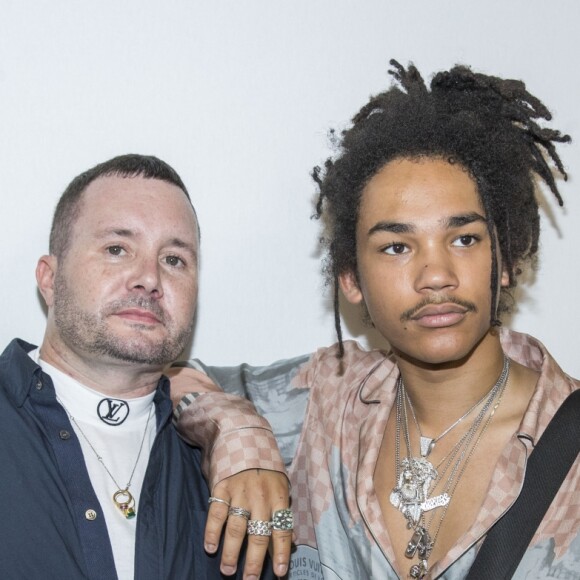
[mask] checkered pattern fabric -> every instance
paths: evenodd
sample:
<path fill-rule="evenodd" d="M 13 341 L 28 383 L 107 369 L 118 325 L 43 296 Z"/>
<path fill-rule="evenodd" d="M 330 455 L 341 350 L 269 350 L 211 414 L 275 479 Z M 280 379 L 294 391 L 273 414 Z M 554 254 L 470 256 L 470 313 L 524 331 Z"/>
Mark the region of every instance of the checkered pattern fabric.
<path fill-rule="evenodd" d="M 381 552 L 392 562 L 394 557 L 383 522 L 380 508 L 373 485 L 373 476 L 383 433 L 394 402 L 398 370 L 394 362 L 381 353 L 364 351 L 355 343 L 347 341 L 340 373 L 335 348 L 321 349 L 296 377 L 294 386 L 311 389 L 310 401 L 296 459 L 290 471 L 295 501 L 295 531 L 300 543 L 319 548 L 322 557 L 319 526 L 324 522 L 325 512 L 336 509 L 347 512 L 351 529 L 362 526 L 371 545 L 380 544 Z M 535 392 L 517 433 L 505 448 L 493 473 L 488 494 L 473 525 L 458 541 L 445 558 L 434 566 L 431 573 L 434 578 L 451 567 L 474 545 L 482 541 L 487 531 L 509 508 L 518 496 L 524 477 L 527 458 L 556 410 L 573 390 L 580 387 L 580 383 L 565 375 L 540 343 L 529 336 L 502 330 L 502 346 L 510 358 L 541 373 Z M 580 521 L 580 470 L 577 462 L 563 484 L 532 542 L 531 547 L 547 539 L 554 543 L 555 557 L 560 558 L 579 535 Z M 340 473 L 336 473 L 336 462 L 332 457 L 339 453 Z M 391 568 L 385 564 L 385 574 Z M 342 494 L 337 499 L 337 488 Z"/>
<path fill-rule="evenodd" d="M 317 549 L 322 568 L 353 569 L 344 561 L 357 559 L 357 571 L 365 577 L 392 578 L 396 576 L 390 562 L 395 560 L 372 481 L 382 437 L 395 400 L 395 388 L 398 371 L 393 359 L 378 351 L 367 352 L 351 341 L 345 343 L 345 357 L 340 361 L 335 347 L 319 350 L 295 377 L 288 389 L 308 390 L 309 396 L 302 432 L 290 471 L 292 490 L 295 533 L 299 547 L 295 570 L 299 576 L 301 561 L 312 563 L 312 550 L 305 559 L 300 557 L 300 545 Z M 471 548 L 481 542 L 489 529 L 509 508 L 518 496 L 524 477 L 527 458 L 558 407 L 580 384 L 566 375 L 539 342 L 529 336 L 502 330 L 502 347 L 510 358 L 539 372 L 540 378 L 518 431 L 503 450 L 492 476 L 488 493 L 473 524 L 444 558 L 430 569 L 430 577 L 463 578 L 476 553 Z M 250 404 L 240 398 L 210 392 L 195 398 L 185 398 L 178 410 L 180 429 L 190 441 L 211 451 L 211 466 L 205 461 L 212 486 L 221 479 L 242 470 L 257 467 L 284 471 L 268 424 L 257 416 Z M 543 558 L 540 570 L 534 562 L 526 568 L 534 578 L 553 565 L 566 570 L 580 559 L 580 470 L 577 462 L 559 491 L 534 537 L 530 549 Z M 252 392 L 251 371 L 245 387 Z M 275 377 L 275 364 L 270 372 Z"/>
<path fill-rule="evenodd" d="M 268 469 L 285 473 L 285 468 L 270 426 L 267 421 L 258 415 L 250 402 L 235 396 L 222 393 L 207 392 L 198 396 L 186 395 L 176 409 L 177 422 L 179 430 L 190 443 L 198 446 L 205 450 L 203 457 L 202 468 L 212 490 L 219 481 L 241 471 L 255 468 Z"/>

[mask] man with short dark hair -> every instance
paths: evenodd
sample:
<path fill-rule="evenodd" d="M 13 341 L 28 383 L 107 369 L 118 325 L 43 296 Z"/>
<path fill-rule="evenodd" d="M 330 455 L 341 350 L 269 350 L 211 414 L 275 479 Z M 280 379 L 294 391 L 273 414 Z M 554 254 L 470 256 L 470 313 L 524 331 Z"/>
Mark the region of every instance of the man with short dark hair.
<path fill-rule="evenodd" d="M 198 287 L 199 225 L 184 183 L 170 166 L 153 156 L 123 155 L 99 165 L 73 179 L 58 203 L 50 237 L 50 255 L 40 257 L 35 274 L 48 310 L 46 332 L 40 349 L 15 338 L 0 357 L 0 571 L 1 578 L 115 579 L 195 579 L 220 577 L 220 557 L 204 552 L 203 532 L 208 510 L 208 488 L 202 476 L 199 451 L 186 444 L 174 430 L 168 379 L 162 375 L 163 368 L 181 353 L 192 332 Z M 259 575 L 266 547 L 249 543 L 246 575 Z M 226 573 L 235 573 L 240 541 L 234 540 L 224 564 Z M 224 494 L 223 503 L 233 502 L 241 493 Z M 287 496 L 281 491 L 276 500 L 287 508 Z M 259 517 L 246 493 L 242 493 L 245 504 Z M 261 493 L 259 483 L 250 487 Z"/>

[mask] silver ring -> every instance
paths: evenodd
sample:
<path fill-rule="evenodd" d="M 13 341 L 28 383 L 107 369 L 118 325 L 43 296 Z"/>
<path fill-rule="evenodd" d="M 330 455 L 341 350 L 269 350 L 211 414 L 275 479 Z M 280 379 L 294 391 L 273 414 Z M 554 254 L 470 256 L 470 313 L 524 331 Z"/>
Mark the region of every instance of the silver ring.
<path fill-rule="evenodd" d="M 249 511 L 244 509 L 244 508 L 233 506 L 229 508 L 228 512 L 228 516 L 234 516 L 243 517 L 247 520 L 248 520 L 251 514 Z"/>
<path fill-rule="evenodd" d="M 247 523 L 247 534 L 250 535 L 267 536 L 271 536 L 271 522 L 264 521 L 260 520 L 249 520 Z"/>
<path fill-rule="evenodd" d="M 211 496 L 208 499 L 208 504 L 214 503 L 215 502 L 224 504 L 229 507 L 232 505 L 227 501 L 223 499 Z"/>
<path fill-rule="evenodd" d="M 283 509 L 274 511 L 271 524 L 273 530 L 278 531 L 286 531 L 293 530 L 293 513 L 291 509 Z"/>

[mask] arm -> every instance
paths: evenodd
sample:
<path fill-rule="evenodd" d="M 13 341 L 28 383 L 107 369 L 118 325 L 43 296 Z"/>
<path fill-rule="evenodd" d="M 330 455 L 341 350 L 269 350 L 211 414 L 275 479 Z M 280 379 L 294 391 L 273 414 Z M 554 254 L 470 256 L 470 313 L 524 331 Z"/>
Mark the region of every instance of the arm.
<path fill-rule="evenodd" d="M 172 368 L 168 374 L 172 382 L 171 390 L 180 432 L 189 442 L 205 450 L 203 466 L 213 495 L 250 511 L 253 519 L 270 521 L 273 511 L 288 507 L 288 486 L 283 465 L 291 462 L 298 439 L 308 395 L 307 391 L 290 388 L 290 382 L 300 366 L 309 357 L 301 357 L 266 367 L 248 367 L 210 368 L 193 361 L 180 368 Z M 206 529 L 206 549 L 211 552 L 215 551 L 226 518 L 227 524 L 222 561 L 222 570 L 228 574 L 235 570 L 241 544 L 245 536 L 245 519 L 238 517 L 227 518 L 227 505 L 217 502 L 211 504 Z M 268 542 L 268 537 L 250 536 L 244 573 L 259 575 Z M 274 546 L 273 564 L 276 575 L 284 575 L 288 566 L 291 532 L 273 532 Z M 268 421 L 258 415 L 250 402 L 235 395 L 247 396 L 276 427 L 275 431 L 284 456 L 284 464 L 281 459 Z M 208 376 L 218 381 L 232 394 L 224 394 Z"/>

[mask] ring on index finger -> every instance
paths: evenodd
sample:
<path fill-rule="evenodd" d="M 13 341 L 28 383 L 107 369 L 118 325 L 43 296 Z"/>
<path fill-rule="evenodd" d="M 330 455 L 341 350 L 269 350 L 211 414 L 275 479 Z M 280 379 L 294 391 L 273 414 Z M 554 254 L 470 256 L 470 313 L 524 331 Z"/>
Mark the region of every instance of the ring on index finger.
<path fill-rule="evenodd" d="M 228 508 L 232 505 L 229 502 L 223 499 L 211 496 L 208 499 L 208 504 L 211 504 L 215 502 L 224 504 L 229 507 Z"/>
<path fill-rule="evenodd" d="M 234 506 L 233 506 L 229 508 L 228 512 L 228 516 L 236 516 L 245 518 L 247 521 L 250 517 L 251 513 L 247 510 L 243 508 Z"/>
<path fill-rule="evenodd" d="M 272 520 L 271 525 L 272 529 L 276 531 L 288 531 L 293 530 L 293 513 L 291 509 L 282 509 L 274 511 L 272 516 Z"/>

